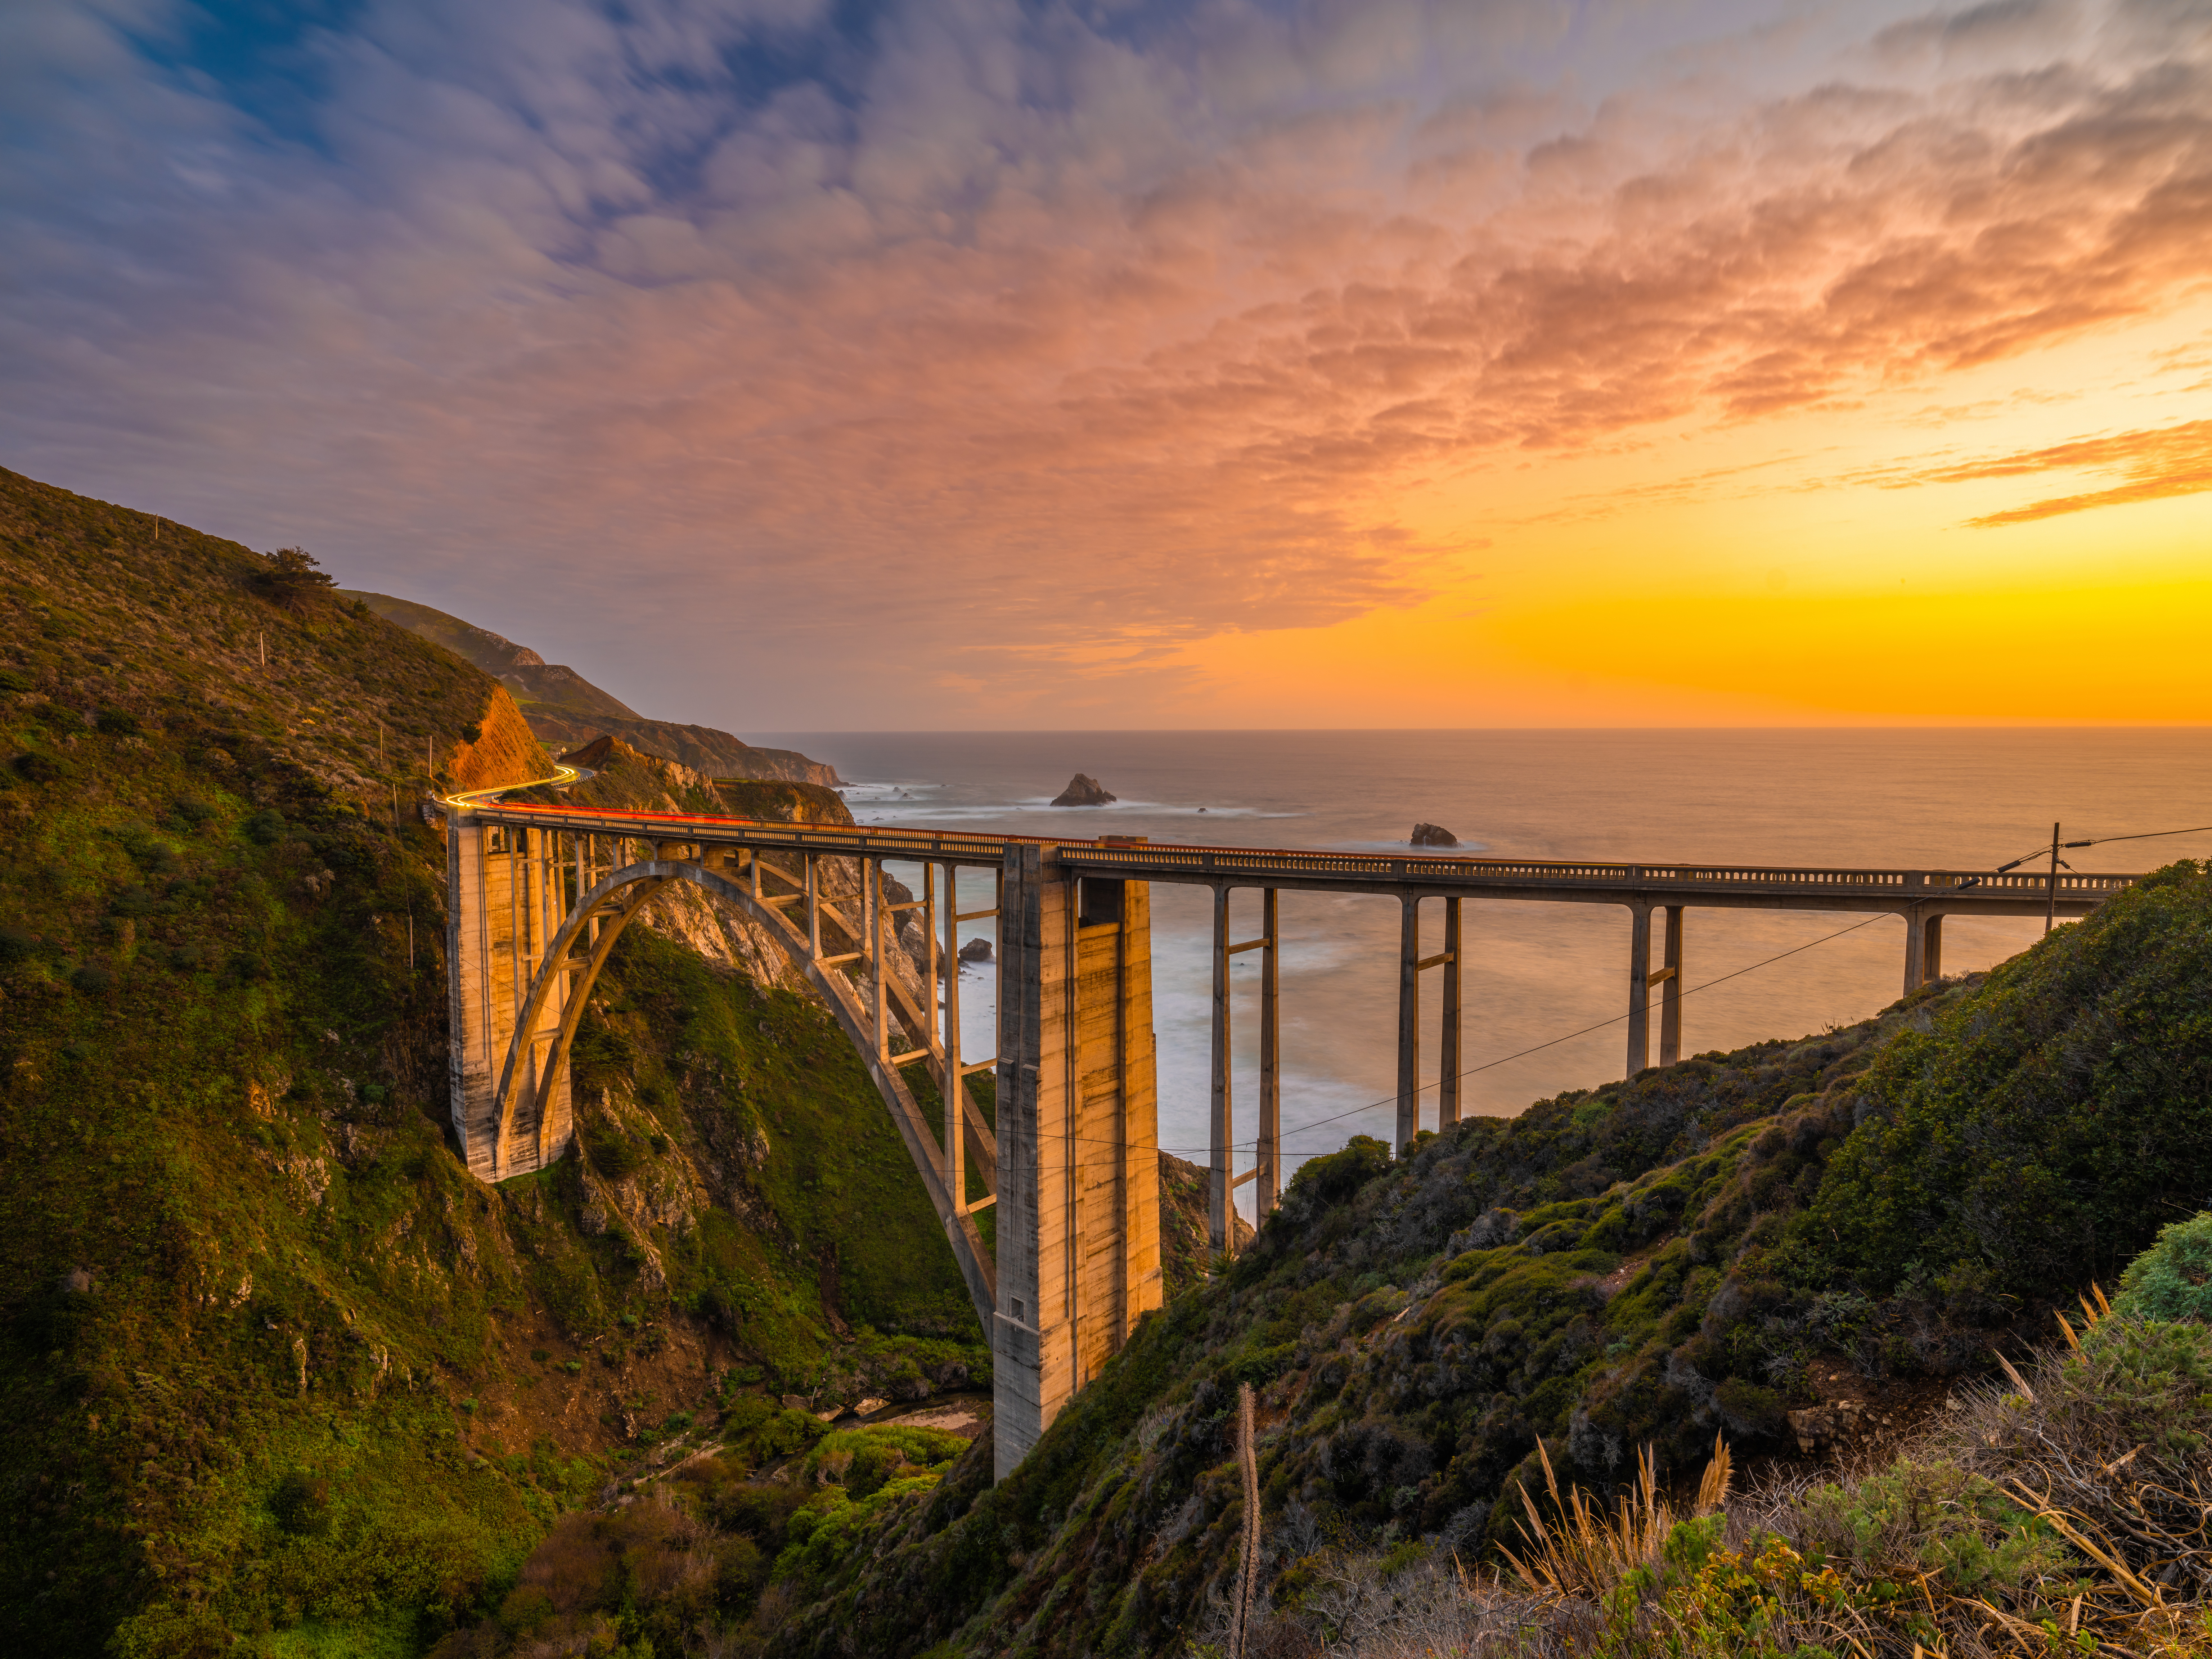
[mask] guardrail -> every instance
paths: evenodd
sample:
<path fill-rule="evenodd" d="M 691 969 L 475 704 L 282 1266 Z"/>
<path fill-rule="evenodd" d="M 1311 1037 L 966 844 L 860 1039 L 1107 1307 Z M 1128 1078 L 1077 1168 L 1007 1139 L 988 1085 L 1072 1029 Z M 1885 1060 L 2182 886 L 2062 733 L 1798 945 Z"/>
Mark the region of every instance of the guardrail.
<path fill-rule="evenodd" d="M 466 807 L 480 820 L 641 839 L 735 841 L 790 850 L 981 864 L 1000 864 L 1009 845 L 1036 844 L 1051 848 L 1061 863 L 1161 879 L 1209 882 L 1226 878 L 1263 885 L 1270 877 L 1318 884 L 1437 884 L 1508 891 L 1534 887 L 1711 895 L 1731 893 L 1907 900 L 1977 896 L 2015 901 L 2053 896 L 2048 873 L 1700 864 L 1494 859 L 1157 843 L 1114 837 L 1076 839 L 872 826 L 805 824 L 708 815 L 520 805 Z M 2129 887 L 2137 878 L 2130 874 L 2060 872 L 2054 894 L 2061 903 L 2089 903 Z"/>

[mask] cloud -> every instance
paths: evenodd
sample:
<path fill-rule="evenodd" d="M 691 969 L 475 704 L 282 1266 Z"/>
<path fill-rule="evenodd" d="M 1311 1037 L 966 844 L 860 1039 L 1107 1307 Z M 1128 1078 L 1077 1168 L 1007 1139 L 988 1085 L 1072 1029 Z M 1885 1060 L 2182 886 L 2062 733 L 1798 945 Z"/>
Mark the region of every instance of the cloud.
<path fill-rule="evenodd" d="M 844 719 L 923 669 L 1000 708 L 1153 674 L 1166 646 L 1222 632 L 1319 625 L 1428 595 L 1442 555 L 1398 525 L 1392 501 L 1407 481 L 1600 443 L 1685 418 L 1735 427 L 2017 356 L 2173 304 L 2207 269 L 2212 118 L 2203 45 L 2182 14 L 2004 3 L 1936 18 L 1792 6 L 1661 21 L 1640 6 L 1213 6 L 1178 13 L 947 0 L 854 13 L 808 4 L 495 0 L 464 9 L 393 0 L 215 52 L 193 13 L 143 1 L 134 12 L 29 3 L 14 14 L 38 97 L 9 118 L 0 205 L 9 262 L 0 440 L 10 465 L 272 542 L 309 538 L 342 563 L 560 648 L 561 629 L 651 632 L 632 669 L 673 698 L 712 672 L 735 698 L 784 706 L 836 641 L 862 641 Z"/>
<path fill-rule="evenodd" d="M 2058 471 L 2114 473 L 2128 479 L 2126 483 L 2103 489 L 2054 497 L 1967 520 L 1974 527 L 1994 527 L 2033 521 L 2106 506 L 2128 504 L 2212 490 L 2212 420 L 2086 440 L 1924 472 L 1915 482 L 1950 483 L 2020 477 Z"/>

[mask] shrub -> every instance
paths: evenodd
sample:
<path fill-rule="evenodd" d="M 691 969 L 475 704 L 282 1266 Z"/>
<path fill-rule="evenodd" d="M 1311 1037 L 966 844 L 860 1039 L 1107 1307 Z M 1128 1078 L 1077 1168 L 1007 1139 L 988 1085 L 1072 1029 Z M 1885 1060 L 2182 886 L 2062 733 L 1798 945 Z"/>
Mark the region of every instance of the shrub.
<path fill-rule="evenodd" d="M 88 995 L 102 994 L 112 988 L 115 978 L 109 969 L 97 963 L 87 963 L 77 967 L 69 975 L 70 982 L 76 989 Z"/>
<path fill-rule="evenodd" d="M 2089 1278 L 2108 1277 L 2150 1243 L 2155 1218 L 2199 1203 L 2212 1176 L 2212 1115 L 2205 1089 L 2212 1073 L 2212 1025 L 2194 1015 L 2212 972 L 2212 875 L 2185 860 L 2156 872 L 1994 970 L 1984 986 L 1956 1000 L 1928 1032 L 1904 1032 L 1875 1060 L 1857 1094 L 1862 1121 L 1829 1164 L 1814 1201 L 1796 1226 L 1800 1248 L 1826 1257 L 1814 1279 L 1892 1294 L 1923 1264 L 1988 1261 L 1994 1272 L 1953 1291 L 1975 1307 L 2012 1296 L 2066 1296 Z"/>
<path fill-rule="evenodd" d="M 282 1478 L 270 1499 L 270 1508 L 283 1531 L 294 1536 L 321 1536 L 330 1529 L 330 1496 L 327 1480 L 295 1470 Z"/>
<path fill-rule="evenodd" d="M 30 782 L 43 783 L 58 781 L 67 776 L 68 769 L 63 763 L 51 757 L 33 751 L 27 751 L 15 756 L 13 764 L 17 773 Z"/>
<path fill-rule="evenodd" d="M 288 827 L 283 814 L 275 808 L 268 808 L 254 814 L 243 821 L 240 827 L 248 838 L 261 845 L 272 845 L 283 837 Z"/>
<path fill-rule="evenodd" d="M 481 725 L 475 722 L 470 722 L 459 728 L 459 734 L 463 741 L 472 744 L 481 740 L 483 734 Z"/>
<path fill-rule="evenodd" d="M 98 713 L 95 723 L 98 730 L 108 735 L 123 736 L 137 735 L 141 731 L 141 723 L 136 715 L 126 710 L 104 706 Z"/>
<path fill-rule="evenodd" d="M 31 690 L 33 683 L 30 676 L 19 670 L 9 668 L 0 668 L 0 692 L 19 694 Z"/>
<path fill-rule="evenodd" d="M 2154 1244 L 2127 1267 L 2121 1281 L 2121 1293 L 2113 1304 L 2115 1314 L 2141 1319 L 2212 1322 L 2212 1212 L 2163 1227 Z"/>
<path fill-rule="evenodd" d="M 600 1121 L 592 1121 L 582 1126 L 580 1139 L 592 1169 L 605 1180 L 620 1180 L 637 1169 L 640 1158 L 635 1144 L 615 1126 Z"/>

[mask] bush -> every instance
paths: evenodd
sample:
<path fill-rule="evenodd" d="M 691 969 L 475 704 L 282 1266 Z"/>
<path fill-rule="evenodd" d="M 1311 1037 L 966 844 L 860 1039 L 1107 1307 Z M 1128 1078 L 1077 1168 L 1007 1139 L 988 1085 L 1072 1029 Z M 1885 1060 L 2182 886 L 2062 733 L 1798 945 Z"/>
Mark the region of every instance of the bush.
<path fill-rule="evenodd" d="M 19 670 L 9 668 L 0 668 L 0 693 L 19 694 L 31 690 L 33 683 L 30 676 Z"/>
<path fill-rule="evenodd" d="M 459 728 L 459 733 L 463 741 L 472 744 L 481 740 L 483 734 L 481 725 L 475 722 L 471 722 Z"/>
<path fill-rule="evenodd" d="M 328 1482 L 319 1478 L 296 1470 L 285 1475 L 279 1482 L 270 1500 L 270 1508 L 283 1531 L 294 1536 L 320 1536 L 328 1532 L 330 1524 L 330 1497 Z"/>
<path fill-rule="evenodd" d="M 254 814 L 243 821 L 240 828 L 252 840 L 262 845 L 271 845 L 283 838 L 288 827 L 283 814 L 275 808 L 268 808 Z"/>
<path fill-rule="evenodd" d="M 2121 1293 L 2113 1304 L 2114 1314 L 2143 1320 L 2212 1322 L 2212 1212 L 2163 1227 L 2154 1243 L 2128 1267 L 2121 1280 Z"/>
<path fill-rule="evenodd" d="M 2069 1297 L 2078 1285 L 2112 1275 L 2150 1243 L 2156 1218 L 2196 1208 L 2212 1183 L 2212 1024 L 2201 1017 L 2204 986 L 2212 981 L 2212 875 L 2185 860 L 2156 872 L 1994 970 L 1984 986 L 1957 1000 L 1929 1032 L 1906 1031 L 1888 1045 L 1866 1075 L 1855 1106 L 1862 1121 L 1832 1161 L 1796 1234 L 1802 1249 L 1826 1258 L 1814 1280 L 1893 1294 L 1923 1264 L 1988 1261 L 1994 1273 L 1954 1291 L 1975 1306 L 2010 1296 Z"/>
<path fill-rule="evenodd" d="M 15 771 L 27 781 L 36 783 L 57 782 L 68 775 L 68 769 L 53 757 L 33 751 L 16 755 L 13 763 Z"/>
<path fill-rule="evenodd" d="M 70 984 L 80 992 L 88 995 L 102 994 L 112 989 L 115 978 L 111 971 L 100 964 L 88 963 L 79 966 L 71 972 L 69 977 Z"/>
<path fill-rule="evenodd" d="M 141 731 L 141 724 L 137 716 L 128 711 L 111 707 L 103 707 L 98 713 L 95 723 L 98 730 L 106 734 L 118 736 L 137 735 Z"/>

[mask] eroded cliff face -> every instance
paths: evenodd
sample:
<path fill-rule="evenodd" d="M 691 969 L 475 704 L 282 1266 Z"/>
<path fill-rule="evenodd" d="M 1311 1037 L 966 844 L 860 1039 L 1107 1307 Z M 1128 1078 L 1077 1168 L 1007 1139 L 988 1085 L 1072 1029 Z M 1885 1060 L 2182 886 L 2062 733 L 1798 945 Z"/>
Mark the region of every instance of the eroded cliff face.
<path fill-rule="evenodd" d="M 551 763 L 504 686 L 489 686 L 483 711 L 476 723 L 479 734 L 474 740 L 463 737 L 442 762 L 454 791 L 463 793 L 540 779 L 552 773 Z"/>

